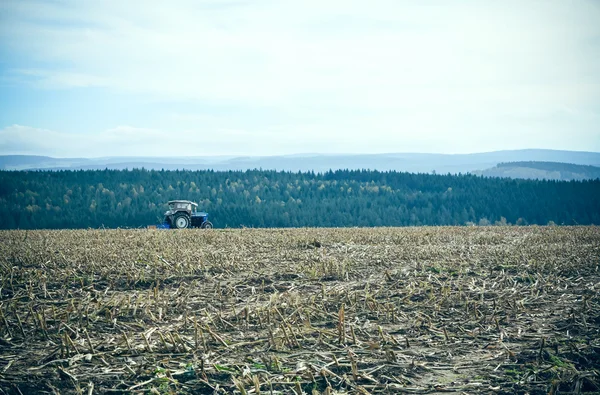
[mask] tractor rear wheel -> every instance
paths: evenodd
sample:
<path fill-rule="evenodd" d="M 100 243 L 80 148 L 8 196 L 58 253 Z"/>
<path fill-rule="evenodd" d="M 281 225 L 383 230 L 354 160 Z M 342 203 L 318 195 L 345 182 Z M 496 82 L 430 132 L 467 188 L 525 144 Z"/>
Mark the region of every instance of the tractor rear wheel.
<path fill-rule="evenodd" d="M 213 228 L 213 224 L 209 221 L 206 221 L 200 226 L 204 229 L 211 229 Z"/>
<path fill-rule="evenodd" d="M 180 229 L 188 228 L 190 224 L 190 218 L 185 214 L 177 214 L 173 219 L 173 223 L 175 227 L 175 228 Z"/>

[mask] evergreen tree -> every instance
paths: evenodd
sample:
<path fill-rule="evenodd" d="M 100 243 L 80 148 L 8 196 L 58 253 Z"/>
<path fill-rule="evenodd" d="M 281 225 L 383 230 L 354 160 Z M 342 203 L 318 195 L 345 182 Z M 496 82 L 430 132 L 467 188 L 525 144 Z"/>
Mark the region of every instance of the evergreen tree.
<path fill-rule="evenodd" d="M 323 174 L 282 172 L 257 170 L 220 172 L 210 171 L 152 171 L 137 169 L 128 171 L 111 170 L 93 171 L 0 171 L 0 229 L 58 228 L 139 227 L 160 222 L 169 200 L 186 199 L 199 203 L 200 209 L 208 212 L 215 227 L 394 226 L 490 224 L 546 224 L 552 221 L 557 224 L 600 224 L 600 180 L 573 181 L 569 182 L 488 178 L 470 175 L 438 175 L 352 170 L 329 171 Z"/>

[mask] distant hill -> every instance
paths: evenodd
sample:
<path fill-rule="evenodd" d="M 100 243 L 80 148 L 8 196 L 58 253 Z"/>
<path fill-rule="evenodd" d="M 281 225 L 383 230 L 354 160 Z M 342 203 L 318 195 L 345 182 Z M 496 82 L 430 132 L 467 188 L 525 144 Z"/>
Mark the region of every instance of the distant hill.
<path fill-rule="evenodd" d="M 474 174 L 490 177 L 503 177 L 510 178 L 531 179 L 562 180 L 566 181 L 573 180 L 600 179 L 600 167 L 587 165 L 580 165 L 569 163 L 529 161 L 527 162 L 517 162 L 501 163 L 494 167 L 486 170 L 471 172 Z"/>
<path fill-rule="evenodd" d="M 537 162 L 558 162 L 585 165 L 600 166 L 600 153 L 590 152 L 531 149 L 525 150 L 501 151 L 483 153 L 467 154 L 392 153 L 388 154 L 345 154 L 341 155 L 321 154 L 308 154 L 277 156 L 257 156 L 235 157 L 231 156 L 197 157 L 119 157 L 93 158 L 58 158 L 20 155 L 0 156 L 0 170 L 18 170 L 39 169 L 46 170 L 113 169 L 117 170 L 139 168 L 162 170 L 206 170 L 210 169 L 220 171 L 258 169 L 270 170 L 323 172 L 340 169 L 364 169 L 384 171 L 390 170 L 417 173 L 457 174 L 493 168 L 501 163 L 530 161 Z"/>

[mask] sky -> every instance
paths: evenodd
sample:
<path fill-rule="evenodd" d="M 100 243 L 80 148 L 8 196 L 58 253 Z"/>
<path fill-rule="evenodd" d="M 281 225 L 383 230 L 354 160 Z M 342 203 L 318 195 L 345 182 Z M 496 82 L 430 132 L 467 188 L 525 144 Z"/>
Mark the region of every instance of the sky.
<path fill-rule="evenodd" d="M 0 155 L 25 154 L 64 157 L 145 156 L 270 155 L 309 153 L 375 153 L 408 152 L 463 153 L 532 148 L 600 151 L 600 0 L 418 0 L 360 0 L 175 0 L 102 0 L 1 0 L 0 5 Z"/>

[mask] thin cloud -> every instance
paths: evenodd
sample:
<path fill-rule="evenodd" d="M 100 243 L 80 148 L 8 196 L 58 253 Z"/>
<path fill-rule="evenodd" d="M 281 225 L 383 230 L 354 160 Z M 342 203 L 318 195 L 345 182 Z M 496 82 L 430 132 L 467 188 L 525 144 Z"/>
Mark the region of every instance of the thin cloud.
<path fill-rule="evenodd" d="M 122 126 L 117 127 L 96 133 L 68 133 L 19 125 L 11 125 L 0 130 L 0 152 L 11 154 L 48 155 L 59 157 L 76 157 L 127 156 L 138 150 L 150 152 L 154 155 L 160 155 L 165 143 L 169 138 L 167 134 L 155 130 Z"/>
<path fill-rule="evenodd" d="M 378 1 L 367 4 L 358 1 L 304 2 L 259 0 L 250 2 L 185 1 L 174 4 L 135 1 L 73 2 L 5 1 L 0 32 L 0 46 L 15 56 L 0 77 L 18 76 L 18 83 L 46 89 L 75 89 L 102 88 L 120 100 L 139 94 L 158 102 L 179 102 L 195 108 L 223 103 L 236 108 L 236 113 L 214 114 L 209 111 L 164 110 L 164 123 L 153 120 L 160 114 L 149 114 L 146 121 L 123 119 L 122 124 L 148 125 L 150 129 L 194 133 L 199 141 L 211 141 L 221 149 L 241 150 L 237 137 L 222 130 L 242 130 L 254 137 L 244 147 L 275 153 L 299 149 L 394 151 L 411 149 L 456 152 L 544 146 L 549 141 L 561 145 L 546 148 L 600 149 L 600 135 L 593 119 L 600 105 L 600 27 L 600 7 L 593 1 L 502 2 Z M 82 134 L 94 134 L 98 127 L 90 126 Z M 506 135 L 516 139 L 507 143 Z"/>
<path fill-rule="evenodd" d="M 264 139 L 269 139 L 271 147 L 276 146 L 284 153 L 290 153 L 294 151 L 286 151 L 286 144 L 292 143 L 296 146 L 309 147 L 332 142 L 319 137 L 315 130 L 310 134 L 298 133 L 290 135 L 281 130 L 271 130 L 257 134 L 241 129 L 218 129 L 214 132 L 203 132 L 196 130 L 177 130 L 167 131 L 122 125 L 102 131 L 87 133 L 69 133 L 14 124 L 0 130 L 0 153 L 12 155 L 47 155 L 57 157 L 95 157 L 118 156 L 207 156 L 223 154 L 227 152 L 242 155 L 250 148 L 255 155 L 266 155 L 270 153 L 262 147 Z"/>
<path fill-rule="evenodd" d="M 11 70 L 12 78 L 9 79 L 14 82 L 17 81 L 34 87 L 46 89 L 62 89 L 77 88 L 101 87 L 109 85 L 107 79 L 97 76 L 73 72 L 61 71 L 52 71 L 40 69 L 17 69 Z"/>

